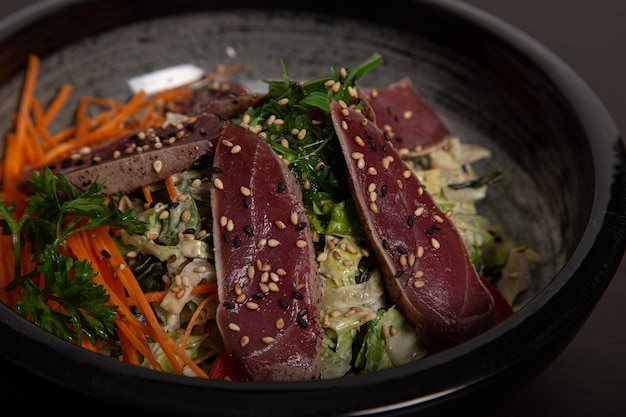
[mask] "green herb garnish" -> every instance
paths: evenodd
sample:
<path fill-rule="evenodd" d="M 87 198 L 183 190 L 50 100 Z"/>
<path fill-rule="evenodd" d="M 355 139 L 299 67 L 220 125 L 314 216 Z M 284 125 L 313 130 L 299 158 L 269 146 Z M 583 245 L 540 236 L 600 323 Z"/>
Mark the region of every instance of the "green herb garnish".
<path fill-rule="evenodd" d="M 312 226 L 321 232 L 323 227 L 329 223 L 329 216 L 334 205 L 344 201 L 351 201 L 341 150 L 330 118 L 326 117 L 330 107 L 331 100 L 342 101 L 347 104 L 363 109 L 364 103 L 358 99 L 356 92 L 358 80 L 365 74 L 383 62 L 380 54 L 375 54 L 352 69 L 338 70 L 333 67 L 330 75 L 303 82 L 295 82 L 290 79 L 285 63 L 281 61 L 284 73 L 282 81 L 269 81 L 268 99 L 262 105 L 248 110 L 235 122 L 259 133 L 272 147 L 275 152 L 289 163 L 289 168 L 299 182 L 303 196 L 303 202 L 312 218 Z"/>
<path fill-rule="evenodd" d="M 0 224 L 5 234 L 12 234 L 16 277 L 6 286 L 6 291 L 21 285 L 24 299 L 14 305 L 14 310 L 49 332 L 72 343 L 79 344 L 83 337 L 92 343 L 97 339 L 105 340 L 114 333 L 114 318 L 118 308 L 107 304 L 109 296 L 101 285 L 95 284 L 92 280 L 96 275 L 90 263 L 82 262 L 59 253 L 67 237 L 76 232 L 103 227 L 119 227 L 132 234 L 142 233 L 145 229 L 145 223 L 137 219 L 135 211 L 131 209 L 124 211 L 118 210 L 113 201 L 106 203 L 107 197 L 100 193 L 102 186 L 95 181 L 84 193 L 77 190 L 61 175 L 56 176 L 46 167 L 42 173 L 36 172 L 30 181 L 34 188 L 34 194 L 27 198 L 24 213 L 19 219 L 14 218 L 16 204 L 6 205 L 4 200 L 0 200 Z M 26 243 L 30 243 L 35 269 L 24 275 L 19 275 L 22 249 Z M 42 288 L 34 284 L 33 279 L 40 276 L 45 282 Z M 62 308 L 57 310 L 52 310 L 47 302 L 55 302 Z"/>

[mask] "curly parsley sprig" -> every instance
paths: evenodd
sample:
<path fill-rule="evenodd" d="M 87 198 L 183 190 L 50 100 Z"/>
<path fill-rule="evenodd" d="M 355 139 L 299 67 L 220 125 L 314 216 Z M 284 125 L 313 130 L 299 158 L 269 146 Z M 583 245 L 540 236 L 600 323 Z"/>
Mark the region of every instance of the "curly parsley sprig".
<path fill-rule="evenodd" d="M 26 199 L 27 205 L 21 217 L 15 218 L 16 204 L 7 205 L 4 200 L 0 200 L 0 224 L 5 234 L 12 234 L 16 277 L 4 289 L 9 290 L 18 286 L 22 287 L 23 300 L 15 304 L 14 310 L 49 332 L 78 345 L 84 337 L 92 343 L 97 339 L 106 340 L 114 331 L 114 320 L 117 308 L 107 304 L 109 296 L 101 285 L 96 284 L 91 280 L 97 275 L 90 263 L 69 257 L 59 252 L 67 237 L 80 231 L 104 227 L 116 227 L 124 229 L 131 234 L 143 233 L 147 227 L 145 223 L 137 218 L 134 209 L 123 211 L 117 209 L 113 201 L 107 202 L 107 197 L 100 193 L 102 186 L 95 181 L 84 193 L 73 187 L 62 174 L 56 176 L 47 168 L 41 173 L 36 172 L 31 181 L 35 193 Z M 31 244 L 33 260 L 36 267 L 25 275 L 19 275 L 23 247 L 27 242 Z M 45 284 L 39 287 L 32 280 L 39 275 Z M 57 303 L 62 309 L 51 309 L 49 302 Z"/>

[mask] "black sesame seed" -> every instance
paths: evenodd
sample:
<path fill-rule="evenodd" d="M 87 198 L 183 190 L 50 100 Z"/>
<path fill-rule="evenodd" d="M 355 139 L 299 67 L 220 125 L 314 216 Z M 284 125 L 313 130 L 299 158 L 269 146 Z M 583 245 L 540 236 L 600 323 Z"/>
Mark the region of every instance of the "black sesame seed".
<path fill-rule="evenodd" d="M 413 216 L 409 215 L 407 219 L 407 223 L 409 227 L 413 227 L 414 225 L 414 220 Z"/>
<path fill-rule="evenodd" d="M 386 239 L 382 241 L 383 248 L 387 250 L 391 247 L 390 246 L 387 240 Z"/>
<path fill-rule="evenodd" d="M 279 299 L 279 303 L 280 305 L 283 309 L 287 309 L 289 306 L 289 305 L 285 300 L 281 299 Z"/>
<path fill-rule="evenodd" d="M 253 236 L 254 236 L 254 232 L 252 227 L 249 225 L 245 225 L 244 228 L 244 230 L 248 235 Z"/>
<path fill-rule="evenodd" d="M 385 140 L 390 141 L 391 139 L 391 138 L 387 132 L 384 132 L 383 135 L 385 139 Z"/>
<path fill-rule="evenodd" d="M 223 169 L 219 167 L 215 166 L 212 167 L 212 172 L 215 173 L 222 173 L 223 171 Z"/>
<path fill-rule="evenodd" d="M 441 230 L 441 226 L 438 224 L 436 224 L 433 226 L 435 230 Z"/>
<path fill-rule="evenodd" d="M 298 317 L 301 317 L 307 314 L 308 312 L 308 308 L 304 307 L 306 308 L 301 309 L 298 313 Z"/>
<path fill-rule="evenodd" d="M 252 297 L 256 299 L 261 299 L 265 298 L 266 294 L 262 292 L 258 292 L 260 293 L 255 293 Z"/>
<path fill-rule="evenodd" d="M 303 300 L 304 298 L 303 294 L 299 291 L 294 291 L 293 294 L 294 297 L 300 300 Z"/>
<path fill-rule="evenodd" d="M 242 244 L 242 242 L 239 236 L 235 236 L 233 244 L 234 243 L 235 248 L 240 248 Z"/>
<path fill-rule="evenodd" d="M 180 203 L 175 201 L 170 201 L 168 204 L 168 209 L 172 209 L 178 207 Z"/>
<path fill-rule="evenodd" d="M 279 183 L 277 187 L 277 191 L 280 193 L 283 193 L 285 191 L 286 187 L 286 183 L 283 181 L 279 182 Z"/>
<path fill-rule="evenodd" d="M 250 196 L 245 196 L 244 199 L 244 205 L 246 208 L 250 208 L 251 206 L 251 200 Z"/>
<path fill-rule="evenodd" d="M 369 143 L 369 147 L 373 150 L 376 151 L 377 147 L 376 143 L 374 141 L 370 141 Z"/>
<path fill-rule="evenodd" d="M 236 305 L 232 302 L 228 302 L 228 301 L 223 303 L 223 306 L 228 309 L 235 309 Z"/>
<path fill-rule="evenodd" d="M 381 194 L 383 197 L 387 195 L 388 191 L 388 186 L 384 184 L 381 187 Z"/>
<path fill-rule="evenodd" d="M 307 227 L 307 222 L 303 222 L 305 221 L 301 222 L 296 226 L 296 230 L 300 231 L 301 230 L 302 230 Z"/>
<path fill-rule="evenodd" d="M 396 136 L 395 138 L 397 142 L 402 142 L 403 140 L 403 138 L 399 136 Z"/>
<path fill-rule="evenodd" d="M 308 327 L 308 323 L 304 317 L 298 317 L 297 322 L 298 320 L 298 324 L 303 328 L 307 328 Z"/>
<path fill-rule="evenodd" d="M 104 257 L 110 259 L 111 259 L 112 256 L 111 255 L 108 251 L 103 249 L 101 252 Z"/>
<path fill-rule="evenodd" d="M 396 277 L 394 278 L 399 278 L 403 276 L 404 272 L 404 270 L 400 270 L 396 272 L 394 276 Z"/>
<path fill-rule="evenodd" d="M 196 229 L 194 228 L 190 228 L 186 229 L 183 233 L 186 234 L 194 235 L 196 233 Z"/>
<path fill-rule="evenodd" d="M 389 147 L 385 144 L 384 146 L 383 144 L 382 150 L 383 152 L 387 152 L 388 148 Z"/>
<path fill-rule="evenodd" d="M 399 246 L 395 249 L 398 249 L 396 250 L 402 254 L 406 255 L 408 254 L 408 250 L 403 246 Z"/>
<path fill-rule="evenodd" d="M 223 236 L 223 238 L 226 243 L 230 243 L 230 238 L 227 233 L 224 233 Z"/>
<path fill-rule="evenodd" d="M 371 133 L 367 130 L 364 131 L 365 136 L 369 139 L 372 139 L 372 137 Z"/>
<path fill-rule="evenodd" d="M 435 233 L 435 229 L 431 227 L 432 228 L 427 229 L 426 232 L 429 235 L 431 235 Z"/>

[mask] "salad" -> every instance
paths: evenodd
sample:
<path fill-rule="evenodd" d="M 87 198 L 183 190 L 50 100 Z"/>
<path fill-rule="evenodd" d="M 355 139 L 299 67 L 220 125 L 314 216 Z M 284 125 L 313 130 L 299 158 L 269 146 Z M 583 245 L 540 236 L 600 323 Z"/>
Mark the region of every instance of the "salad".
<path fill-rule="evenodd" d="M 125 104 L 104 98 L 83 97 L 77 105 L 76 124 L 52 133 L 49 125 L 69 99 L 73 87 L 65 84 L 46 108 L 34 96 L 39 59 L 31 56 L 14 131 L 7 138 L 0 173 L 0 225 L 5 232 L 0 241 L 0 299 L 29 321 L 69 342 L 138 366 L 197 377 L 253 381 L 328 379 L 375 371 L 401 365 L 454 346 L 490 328 L 513 313 L 517 296 L 531 285 L 529 264 L 538 260 L 538 254 L 511 239 L 477 211 L 476 205 L 505 173 L 495 172 L 479 177 L 473 164 L 491 156 L 490 150 L 464 142 L 452 134 L 438 114 L 426 104 L 407 77 L 389 86 L 361 89 L 361 80 L 383 62 L 376 53 L 352 69 L 332 67 L 329 75 L 302 82 L 290 79 L 285 61 L 282 79 L 267 82 L 267 92 L 251 92 L 221 71 L 207 74 L 201 83 L 148 94 L 140 91 Z"/>

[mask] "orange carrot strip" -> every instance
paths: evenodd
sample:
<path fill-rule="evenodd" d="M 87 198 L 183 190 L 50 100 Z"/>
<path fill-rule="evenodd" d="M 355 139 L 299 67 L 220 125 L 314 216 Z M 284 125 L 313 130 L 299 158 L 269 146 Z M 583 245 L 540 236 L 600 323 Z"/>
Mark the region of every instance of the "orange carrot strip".
<path fill-rule="evenodd" d="M 148 185 L 143 185 L 142 188 L 142 192 L 145 199 L 148 204 L 154 203 L 153 202 L 153 200 L 151 192 Z"/>
<path fill-rule="evenodd" d="M 40 122 L 44 126 L 48 126 L 50 122 L 54 119 L 66 103 L 70 95 L 73 91 L 73 86 L 68 84 L 64 84 L 59 90 L 51 103 L 48 107 Z"/>
<path fill-rule="evenodd" d="M 98 256 L 97 251 L 92 245 L 93 240 L 89 234 L 89 231 L 84 231 L 68 236 L 66 242 L 74 254 L 78 259 L 91 261 L 93 270 L 97 272 L 94 282 L 103 286 L 110 297 L 109 304 L 118 306 L 118 318 L 115 323 L 124 331 L 126 336 L 136 349 L 154 365 L 158 369 L 162 369 L 156 358 L 154 358 L 145 339 L 144 334 L 148 332 L 148 328 L 135 317 L 125 302 L 124 298 L 120 298 L 107 282 L 116 281 L 111 272 L 107 264 L 102 268 L 99 261 L 101 255 Z"/>
<path fill-rule="evenodd" d="M 210 301 L 217 299 L 217 294 L 212 294 L 206 298 L 198 305 L 191 318 L 185 330 L 181 344 L 181 350 L 185 351 L 189 337 L 194 326 L 201 312 L 206 306 Z"/>
<path fill-rule="evenodd" d="M 178 196 L 178 192 L 175 186 L 174 180 L 173 176 L 170 176 L 164 179 L 165 184 L 169 197 L 172 201 L 176 200 Z"/>
<path fill-rule="evenodd" d="M 129 294 L 137 301 L 137 305 L 150 328 L 153 337 L 161 346 L 165 355 L 167 356 L 176 373 L 183 374 L 182 366 L 176 361 L 176 356 L 182 360 L 191 369 L 199 376 L 204 377 L 208 377 L 205 372 L 186 355 L 161 327 L 156 316 L 134 276 L 132 274 L 121 254 L 117 250 L 115 244 L 104 228 L 95 230 L 97 243 L 102 245 L 102 249 L 109 251 L 111 265 L 125 265 L 125 267 L 117 271 L 117 277 L 121 280 Z"/>
<path fill-rule="evenodd" d="M 121 111 L 112 119 L 100 128 L 106 131 L 111 129 L 116 128 L 128 117 L 133 113 L 140 104 L 146 94 L 142 91 L 140 91 L 135 95 L 131 99 Z"/>
<path fill-rule="evenodd" d="M 5 146 L 5 155 L 10 155 L 10 158 L 5 158 L 2 189 L 6 192 L 15 190 L 15 185 L 24 164 L 21 158 L 21 150 L 27 134 L 26 120 L 31 108 L 40 62 L 36 56 L 30 55 L 28 61 L 22 93 L 18 111 L 14 133 Z"/>

